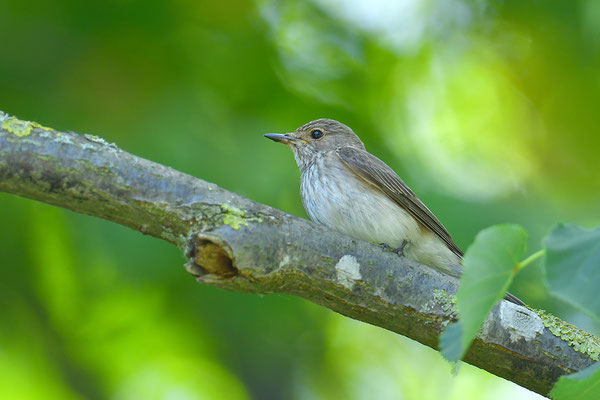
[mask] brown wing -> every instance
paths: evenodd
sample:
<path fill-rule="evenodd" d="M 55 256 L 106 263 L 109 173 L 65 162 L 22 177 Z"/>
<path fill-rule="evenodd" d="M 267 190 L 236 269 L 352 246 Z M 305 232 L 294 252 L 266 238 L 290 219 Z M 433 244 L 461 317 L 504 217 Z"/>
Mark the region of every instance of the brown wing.
<path fill-rule="evenodd" d="M 448 232 L 442 224 L 426 206 L 412 191 L 393 170 L 382 161 L 364 150 L 351 147 L 343 147 L 335 151 L 343 163 L 349 167 L 354 173 L 363 179 L 368 183 L 378 188 L 398 204 L 410 213 L 414 218 L 441 238 L 456 255 L 462 257 L 463 253 L 453 240 Z"/>

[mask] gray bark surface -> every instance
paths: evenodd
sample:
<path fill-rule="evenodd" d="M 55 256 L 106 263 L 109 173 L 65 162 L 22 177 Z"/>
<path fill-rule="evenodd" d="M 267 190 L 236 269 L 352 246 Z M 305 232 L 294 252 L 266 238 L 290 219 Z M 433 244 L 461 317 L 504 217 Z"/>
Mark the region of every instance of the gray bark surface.
<path fill-rule="evenodd" d="M 375 325 L 411 338 L 436 349 L 438 338 L 447 323 L 456 317 L 453 301 L 458 285 L 457 279 L 368 243 L 348 237 L 308 221 L 245 198 L 202 180 L 128 153 L 98 137 L 58 131 L 9 117 L 0 112 L 0 191 L 47 203 L 121 224 L 178 246 L 190 261 L 185 266 L 200 282 L 231 290 L 252 293 L 289 293 L 302 297 L 349 317 Z M 465 357 L 465 361 L 545 396 L 561 375 L 578 371 L 592 364 L 597 355 L 576 347 L 585 338 L 596 344 L 597 339 L 563 323 L 557 319 L 552 320 L 529 309 L 502 300 L 494 309 Z M 563 335 L 556 328 L 572 330 Z"/>

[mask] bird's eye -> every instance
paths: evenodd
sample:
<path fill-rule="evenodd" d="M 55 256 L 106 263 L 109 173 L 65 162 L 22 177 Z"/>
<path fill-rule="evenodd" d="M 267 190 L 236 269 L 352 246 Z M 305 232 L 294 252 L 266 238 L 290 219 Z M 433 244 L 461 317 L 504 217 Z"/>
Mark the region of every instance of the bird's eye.
<path fill-rule="evenodd" d="M 314 139 L 318 139 L 322 137 L 323 137 L 324 133 L 320 130 L 318 129 L 314 129 L 316 130 L 311 131 L 311 137 Z"/>

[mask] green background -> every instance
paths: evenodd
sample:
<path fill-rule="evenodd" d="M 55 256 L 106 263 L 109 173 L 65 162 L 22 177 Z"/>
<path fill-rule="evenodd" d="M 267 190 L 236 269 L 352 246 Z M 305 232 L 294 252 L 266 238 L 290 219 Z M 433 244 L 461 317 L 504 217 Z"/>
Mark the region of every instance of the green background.
<path fill-rule="evenodd" d="M 562 220 L 588 226 L 600 224 L 600 1 L 417 0 L 207 1 L 176 0 L 42 1 L 0 0 L 0 110 L 57 129 L 96 134 L 132 153 L 174 167 L 255 200 L 304 217 L 299 195 L 299 174 L 289 150 L 262 137 L 263 132 L 287 132 L 312 119 L 329 116 L 350 125 L 370 150 L 394 168 L 445 224 L 459 245 L 466 248 L 479 230 L 496 223 L 521 223 L 531 234 L 530 249 L 535 252 L 553 224 Z M 534 399 L 540 396 L 463 363 L 455 375 L 437 352 L 395 334 L 351 320 L 300 299 L 282 295 L 261 296 L 233 293 L 199 285 L 183 270 L 184 257 L 171 245 L 117 225 L 0 193 L 0 397 L 15 399 L 199 399 L 321 399 L 506 399 Z M 593 333 L 600 333 L 600 325 L 547 294 L 538 262 L 520 272 L 510 290 L 532 306 L 543 308 Z"/>

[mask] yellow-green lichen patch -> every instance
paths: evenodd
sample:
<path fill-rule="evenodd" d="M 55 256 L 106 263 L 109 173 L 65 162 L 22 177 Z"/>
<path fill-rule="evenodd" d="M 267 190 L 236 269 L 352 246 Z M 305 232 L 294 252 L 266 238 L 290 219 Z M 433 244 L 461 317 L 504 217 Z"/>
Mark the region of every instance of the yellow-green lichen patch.
<path fill-rule="evenodd" d="M 38 128 L 47 131 L 54 131 L 54 129 L 49 127 L 43 126 L 40 124 L 36 122 L 30 122 L 30 123 L 34 128 Z"/>
<path fill-rule="evenodd" d="M 5 117 L 2 121 L 2 129 L 3 129 L 19 137 L 23 137 L 27 136 L 31 133 L 34 128 L 39 128 L 48 131 L 53 130 L 43 126 L 35 122 L 26 121 L 20 120 L 14 117 Z"/>
<path fill-rule="evenodd" d="M 225 203 L 221 204 L 221 208 L 224 213 L 223 220 L 223 224 L 230 225 L 234 230 L 239 230 L 241 226 L 248 226 L 248 222 L 262 222 L 262 218 L 258 218 L 254 217 L 249 218 L 245 217 L 245 212 L 238 208 Z"/>
<path fill-rule="evenodd" d="M 556 336 L 568 342 L 570 346 L 580 353 L 586 354 L 593 360 L 598 361 L 600 354 L 600 339 L 569 324 L 543 310 L 530 309 L 540 316 L 544 325 Z"/>
<path fill-rule="evenodd" d="M 445 290 L 435 289 L 433 291 L 433 296 L 435 303 L 439 304 L 445 313 L 451 315 L 457 313 L 456 306 L 456 296 L 448 294 Z"/>

